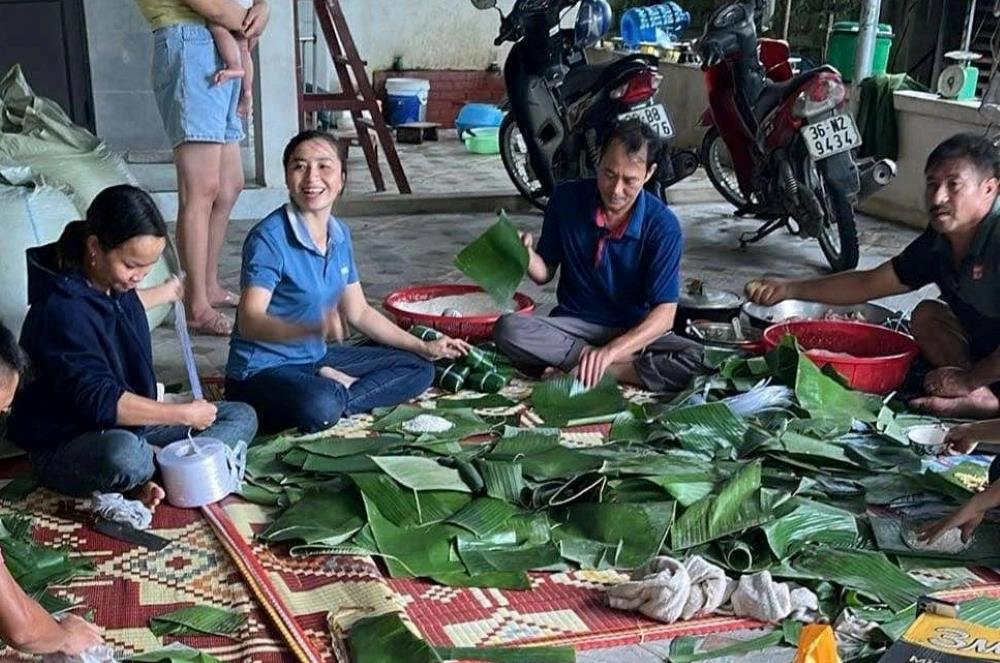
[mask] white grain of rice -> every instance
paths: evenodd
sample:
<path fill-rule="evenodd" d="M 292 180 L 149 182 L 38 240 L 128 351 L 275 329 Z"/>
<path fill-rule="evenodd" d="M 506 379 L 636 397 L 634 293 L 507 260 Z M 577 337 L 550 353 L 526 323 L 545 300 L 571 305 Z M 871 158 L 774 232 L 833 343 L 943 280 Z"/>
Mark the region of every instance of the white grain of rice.
<path fill-rule="evenodd" d="M 454 427 L 453 423 L 442 417 L 428 414 L 421 414 L 403 423 L 401 427 L 404 431 L 412 433 L 438 433 L 447 431 Z"/>
<path fill-rule="evenodd" d="M 462 317 L 493 315 L 509 312 L 515 310 L 515 304 L 512 300 L 508 306 L 501 309 L 487 293 L 468 293 L 470 294 L 439 297 L 416 301 L 403 301 L 396 304 L 398 308 L 406 312 L 430 315 L 448 315 L 456 318 L 455 313 Z"/>
<path fill-rule="evenodd" d="M 963 542 L 961 529 L 957 527 L 944 531 L 933 543 L 918 539 L 918 528 L 903 528 L 903 541 L 910 548 L 917 551 L 947 554 L 956 554 L 964 551 L 972 544 L 972 538 L 967 542 Z"/>

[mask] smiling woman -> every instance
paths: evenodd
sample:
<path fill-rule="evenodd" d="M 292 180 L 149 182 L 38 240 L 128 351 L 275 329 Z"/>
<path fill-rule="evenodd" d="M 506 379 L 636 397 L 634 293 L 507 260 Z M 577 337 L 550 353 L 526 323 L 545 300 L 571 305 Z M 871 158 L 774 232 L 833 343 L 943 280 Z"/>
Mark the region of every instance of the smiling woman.
<path fill-rule="evenodd" d="M 308 433 L 335 424 L 342 415 L 366 411 L 379 406 L 394 405 L 418 395 L 431 385 L 434 374 L 431 360 L 456 357 L 467 352 L 468 344 L 447 337 L 426 342 L 401 330 L 368 304 L 359 280 L 349 228 L 330 213 L 346 179 L 342 146 L 329 134 L 308 130 L 292 138 L 282 156 L 290 202 L 267 216 L 250 231 L 244 244 L 240 303 L 227 366 L 226 394 L 255 406 L 265 431 L 296 427 Z M 379 345 L 360 347 L 327 344 L 327 340 L 341 341 L 346 334 L 346 324 L 355 327 Z"/>

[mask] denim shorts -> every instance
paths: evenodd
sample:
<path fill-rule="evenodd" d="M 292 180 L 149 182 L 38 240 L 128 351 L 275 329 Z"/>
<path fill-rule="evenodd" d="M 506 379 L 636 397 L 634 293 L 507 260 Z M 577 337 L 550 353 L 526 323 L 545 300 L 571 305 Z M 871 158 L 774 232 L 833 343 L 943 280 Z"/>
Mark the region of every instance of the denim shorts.
<path fill-rule="evenodd" d="M 196 24 L 178 24 L 154 30 L 154 51 L 152 61 L 152 84 L 155 98 L 167 134 L 173 147 L 188 142 L 232 143 L 241 141 L 244 137 L 242 120 L 236 112 L 241 90 L 241 79 L 232 79 L 220 85 L 214 85 L 212 79 L 215 73 L 224 66 L 208 27 Z"/>

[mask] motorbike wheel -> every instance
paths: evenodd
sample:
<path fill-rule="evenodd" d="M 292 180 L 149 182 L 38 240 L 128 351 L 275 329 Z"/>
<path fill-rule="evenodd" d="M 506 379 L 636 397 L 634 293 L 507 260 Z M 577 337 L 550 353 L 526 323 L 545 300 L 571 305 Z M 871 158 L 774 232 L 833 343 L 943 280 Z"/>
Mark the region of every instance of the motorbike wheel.
<path fill-rule="evenodd" d="M 499 131 L 500 151 L 503 164 L 517 191 L 537 208 L 544 210 L 547 204 L 547 197 L 543 191 L 541 183 L 534 175 L 530 162 L 525 141 L 512 114 L 507 114 L 501 124 Z"/>
<path fill-rule="evenodd" d="M 859 263 L 859 244 L 853 206 L 848 196 L 824 181 L 824 214 L 823 227 L 818 238 L 822 250 L 833 271 L 838 272 L 854 269 Z"/>
<path fill-rule="evenodd" d="M 701 163 L 705 169 L 709 179 L 718 192 L 729 202 L 737 208 L 748 206 L 748 202 L 740 190 L 738 181 L 729 152 L 717 128 L 711 127 L 706 134 L 702 142 L 700 155 Z"/>

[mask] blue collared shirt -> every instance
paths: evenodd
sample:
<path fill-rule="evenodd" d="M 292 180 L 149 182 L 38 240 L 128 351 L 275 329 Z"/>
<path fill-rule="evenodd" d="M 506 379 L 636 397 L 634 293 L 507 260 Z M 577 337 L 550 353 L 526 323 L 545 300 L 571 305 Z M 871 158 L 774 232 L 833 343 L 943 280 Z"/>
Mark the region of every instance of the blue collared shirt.
<path fill-rule="evenodd" d="M 590 323 L 619 328 L 632 328 L 641 322 L 655 305 L 678 302 L 683 238 L 678 219 L 663 202 L 645 190 L 638 197 L 624 231 L 619 238 L 598 225 L 595 219 L 600 199 L 595 179 L 587 179 L 564 183 L 555 188 L 547 207 L 537 251 L 547 265 L 561 268 L 556 296 L 558 304 L 551 315 L 576 317 Z"/>
<path fill-rule="evenodd" d="M 329 220 L 327 246 L 323 248 L 317 246 L 310 235 L 304 221 L 292 203 L 276 210 L 259 222 L 248 234 L 244 243 L 242 259 L 241 289 L 257 286 L 272 291 L 272 297 L 267 309 L 269 315 L 294 323 L 310 325 L 319 324 L 327 312 L 337 304 L 346 286 L 359 280 L 348 227 L 332 215 Z M 327 353 L 326 341 L 318 336 L 283 342 L 254 341 L 242 337 L 237 323 L 231 338 L 226 375 L 241 381 L 264 369 L 286 364 L 315 364 Z"/>

